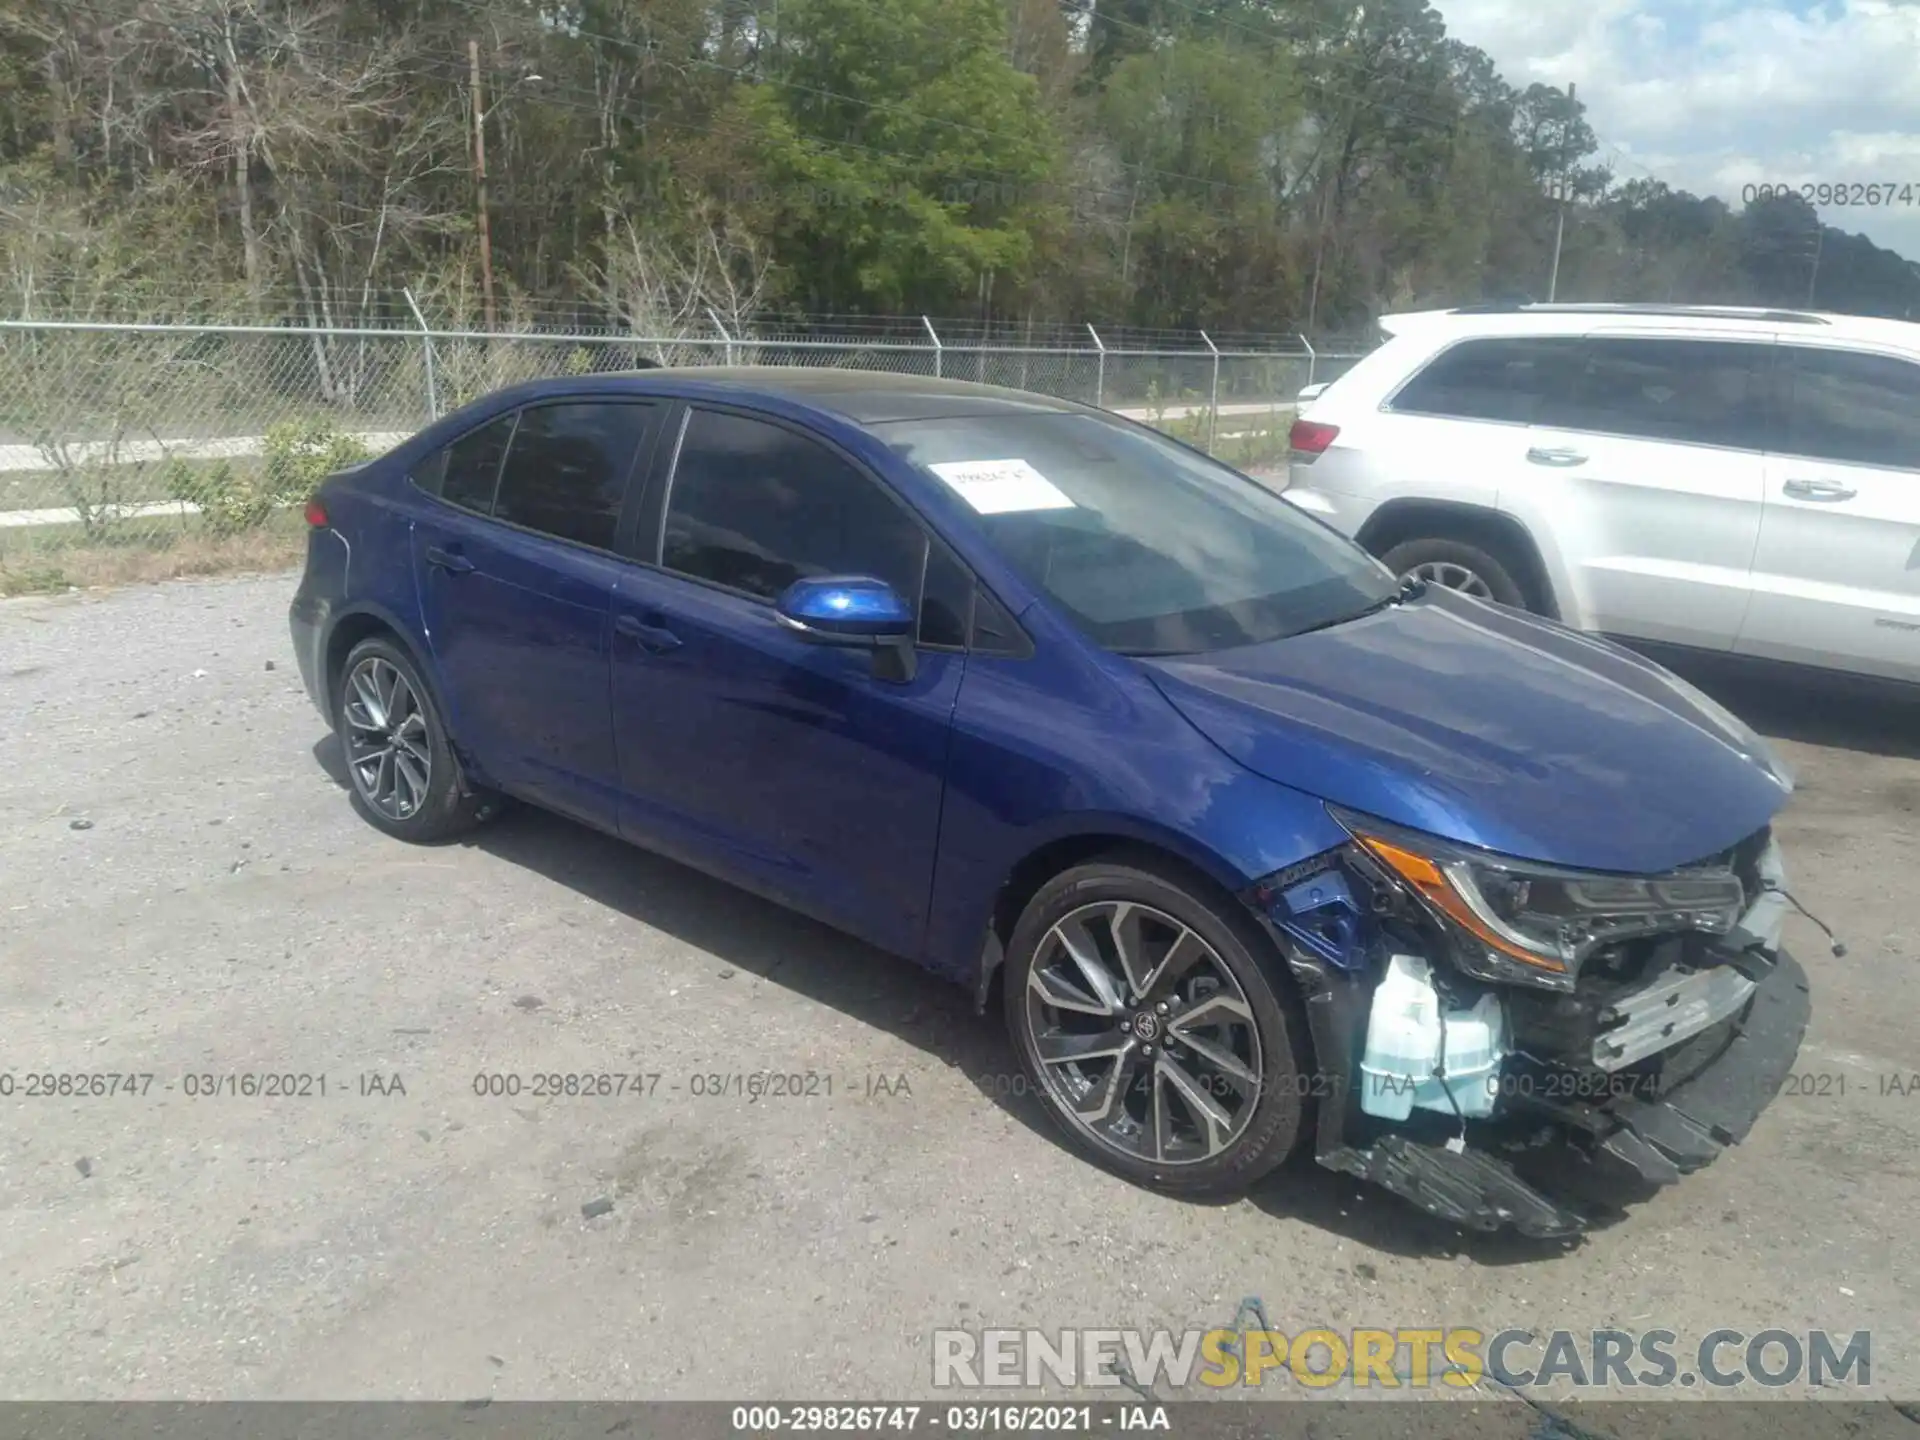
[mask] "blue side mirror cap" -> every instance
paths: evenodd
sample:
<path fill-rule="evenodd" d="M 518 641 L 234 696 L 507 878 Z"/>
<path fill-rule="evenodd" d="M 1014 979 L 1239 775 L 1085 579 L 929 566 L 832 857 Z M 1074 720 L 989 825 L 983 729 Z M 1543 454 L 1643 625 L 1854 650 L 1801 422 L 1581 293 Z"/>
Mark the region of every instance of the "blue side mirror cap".
<path fill-rule="evenodd" d="M 792 583 L 777 601 L 777 613 L 790 627 L 822 637 L 882 640 L 910 635 L 914 622 L 913 608 L 890 584 L 876 578 L 859 576 L 805 578 Z"/>

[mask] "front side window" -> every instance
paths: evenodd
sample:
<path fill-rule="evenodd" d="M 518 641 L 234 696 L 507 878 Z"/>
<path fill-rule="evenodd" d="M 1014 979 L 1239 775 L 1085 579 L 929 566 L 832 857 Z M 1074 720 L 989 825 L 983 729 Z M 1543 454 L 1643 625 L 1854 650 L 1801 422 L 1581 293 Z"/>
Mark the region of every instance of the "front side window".
<path fill-rule="evenodd" d="M 1442 352 L 1392 398 L 1393 411 L 1442 417 L 1533 424 L 1540 410 L 1565 394 L 1578 367 L 1580 342 L 1574 337 L 1469 339 Z"/>
<path fill-rule="evenodd" d="M 968 646 L 975 581 L 964 565 L 942 546 L 931 545 L 928 552 L 928 559 L 917 612 L 917 638 L 920 645 L 947 649 L 964 649 Z"/>
<path fill-rule="evenodd" d="M 696 409 L 690 414 L 670 486 L 659 561 L 666 569 L 772 601 L 797 579 L 833 575 L 866 575 L 886 581 L 911 602 L 920 597 L 929 554 L 928 538 L 916 519 L 875 484 L 826 447 L 782 426 L 724 412 Z"/>
<path fill-rule="evenodd" d="M 493 517 L 550 535 L 607 550 L 613 549 L 626 486 L 651 408 L 638 403 L 584 402 L 531 407 L 522 411 L 500 475 Z"/>
<path fill-rule="evenodd" d="M 895 450 L 956 492 L 985 536 L 1025 579 L 1061 607 L 1097 644 L 1129 654 L 1178 654 L 1259 643 L 1337 623 L 1386 601 L 1397 589 L 1394 578 L 1360 548 L 1315 522 L 1254 481 L 1146 429 L 1098 415 L 1046 413 L 885 422 L 871 428 Z"/>
<path fill-rule="evenodd" d="M 1753 449 L 1764 448 L 1764 384 L 1770 347 L 1760 344 L 1622 337 L 1588 339 L 1571 391 L 1542 406 L 1535 423 L 1554 427 L 1673 442 Z"/>
<path fill-rule="evenodd" d="M 1893 357 L 1787 346 L 1781 354 L 1787 385 L 1788 451 L 1796 455 L 1825 460 L 1913 470 L 1920 469 L 1920 366 Z"/>

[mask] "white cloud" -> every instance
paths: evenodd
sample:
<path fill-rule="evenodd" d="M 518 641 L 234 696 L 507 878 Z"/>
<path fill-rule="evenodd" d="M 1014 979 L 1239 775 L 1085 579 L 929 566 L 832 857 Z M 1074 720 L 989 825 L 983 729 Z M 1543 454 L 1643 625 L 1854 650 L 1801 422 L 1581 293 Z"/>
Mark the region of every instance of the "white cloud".
<path fill-rule="evenodd" d="M 1920 258 L 1920 6 L 1878 0 L 1669 0 L 1434 0 L 1452 34 L 1487 51 L 1514 85 L 1576 83 L 1592 124 L 1611 148 L 1602 154 L 1624 179 L 1649 172 L 1672 185 L 1740 205 L 1743 186 L 1762 183 L 1894 182 L 1895 194 L 1910 185 L 1914 203 L 1873 208 L 1820 207 L 1826 222 Z"/>

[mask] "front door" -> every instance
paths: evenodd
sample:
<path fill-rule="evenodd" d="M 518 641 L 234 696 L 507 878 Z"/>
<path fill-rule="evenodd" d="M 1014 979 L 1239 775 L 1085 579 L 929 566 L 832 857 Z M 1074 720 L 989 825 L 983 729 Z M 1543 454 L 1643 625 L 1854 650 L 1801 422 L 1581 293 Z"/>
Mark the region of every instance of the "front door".
<path fill-rule="evenodd" d="M 1768 461 L 1765 512 L 1756 563 L 1754 598 L 1738 647 L 1741 653 L 1920 682 L 1920 364 L 1903 357 L 1795 345 L 1781 347 L 1781 392 L 1787 432 Z"/>
<path fill-rule="evenodd" d="M 964 632 L 954 608 L 925 585 L 931 555 L 952 567 L 917 518 L 878 481 L 817 438 L 765 418 L 697 407 L 690 411 L 668 487 L 658 569 L 636 568 L 619 583 L 613 603 L 613 705 L 623 797 L 622 828 L 636 842 L 668 851 L 901 954 L 918 955 L 932 878 L 952 714 L 965 663 Z M 885 579 L 916 605 L 922 641 L 913 678 L 903 682 L 877 676 L 868 653 L 813 646 L 778 623 L 772 602 L 795 578 L 829 574 L 863 574 Z"/>

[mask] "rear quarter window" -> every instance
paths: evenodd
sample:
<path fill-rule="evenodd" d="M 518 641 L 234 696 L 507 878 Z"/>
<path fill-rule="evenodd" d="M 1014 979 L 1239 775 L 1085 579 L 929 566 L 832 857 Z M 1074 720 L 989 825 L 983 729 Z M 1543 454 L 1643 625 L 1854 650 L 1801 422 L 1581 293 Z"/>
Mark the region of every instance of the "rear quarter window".
<path fill-rule="evenodd" d="M 1512 337 L 1464 340 L 1440 352 L 1393 396 L 1389 405 L 1394 412 L 1531 425 L 1542 411 L 1569 394 L 1579 365 L 1581 342 L 1578 337 Z"/>
<path fill-rule="evenodd" d="M 515 411 L 495 419 L 457 439 L 413 467 L 408 476 L 416 487 L 462 508 L 482 514 L 491 514 L 499 475 L 518 416 Z"/>

